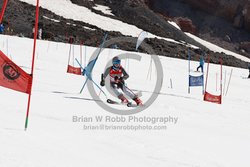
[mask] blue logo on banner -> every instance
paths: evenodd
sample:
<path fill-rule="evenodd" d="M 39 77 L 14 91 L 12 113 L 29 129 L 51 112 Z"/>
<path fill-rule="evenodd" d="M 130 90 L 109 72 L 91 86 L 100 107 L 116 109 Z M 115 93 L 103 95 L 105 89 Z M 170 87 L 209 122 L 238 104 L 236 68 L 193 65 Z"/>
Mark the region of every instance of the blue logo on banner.
<path fill-rule="evenodd" d="M 189 86 L 203 86 L 203 75 L 199 76 L 193 76 L 189 75 Z"/>

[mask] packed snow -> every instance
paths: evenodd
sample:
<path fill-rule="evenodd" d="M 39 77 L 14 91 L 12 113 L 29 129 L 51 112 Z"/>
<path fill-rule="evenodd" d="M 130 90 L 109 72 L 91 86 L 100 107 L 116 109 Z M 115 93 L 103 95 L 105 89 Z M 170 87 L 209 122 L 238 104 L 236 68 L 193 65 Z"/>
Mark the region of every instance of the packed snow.
<path fill-rule="evenodd" d="M 76 24 L 68 23 L 68 22 L 65 24 L 69 25 L 76 26 Z"/>
<path fill-rule="evenodd" d="M 93 8 L 96 10 L 100 11 L 105 14 L 109 15 L 114 16 L 114 14 L 112 14 L 112 10 L 108 7 L 103 5 L 100 5 L 96 4 Z"/>
<path fill-rule="evenodd" d="M 48 20 L 50 20 L 54 22 L 59 23 L 61 21 L 59 20 L 53 19 L 46 16 L 44 16 L 42 17 Z"/>
<path fill-rule="evenodd" d="M 68 62 L 69 44 L 46 41 L 38 41 L 37 48 L 29 124 L 28 130 L 24 132 L 24 125 L 27 103 L 27 94 L 20 93 L 15 91 L 0 87 L 1 110 L 0 115 L 0 166 L 7 167 L 54 167 L 85 166 L 98 167 L 102 166 L 115 167 L 126 167 L 130 166 L 145 167 L 150 167 L 154 166 L 163 167 L 169 166 L 174 167 L 209 167 L 213 166 L 224 167 L 249 167 L 250 142 L 250 114 L 249 110 L 250 98 L 249 80 L 244 78 L 248 75 L 247 69 L 234 68 L 223 66 L 223 74 L 227 74 L 227 85 L 230 72 L 233 68 L 233 74 L 227 96 L 223 96 L 223 105 L 204 102 L 201 92 L 201 88 L 191 88 L 191 94 L 187 94 L 188 74 L 188 61 L 164 57 L 160 57 L 164 72 L 163 87 L 156 101 L 145 110 L 132 116 L 136 118 L 147 118 L 164 117 L 169 119 L 167 123 L 137 122 L 117 122 L 73 122 L 73 116 L 81 116 L 95 119 L 95 116 L 111 117 L 117 119 L 121 116 L 112 114 L 99 107 L 86 88 L 83 93 L 78 94 L 85 79 L 83 76 L 78 76 L 66 73 Z M 130 74 L 127 84 L 132 90 L 142 90 L 142 100 L 146 101 L 152 92 L 155 81 L 155 68 L 152 68 L 152 78 L 147 78 L 151 57 L 146 54 L 136 53 L 142 56 L 141 62 L 132 60 L 128 61 L 121 60 L 123 65 Z M 13 37 L 0 35 L 0 50 L 12 56 L 12 60 L 26 71 L 30 73 L 33 40 L 24 38 Z M 101 54 L 93 71 L 93 80 L 100 83 L 100 75 L 103 71 L 106 64 L 112 57 L 121 53 L 131 53 L 115 49 L 105 49 Z M 87 130 L 86 126 L 101 124 L 113 127 L 130 125 L 151 126 L 157 126 L 159 130 Z M 220 94 L 216 89 L 216 76 L 220 71 L 220 67 L 211 63 L 209 76 L 208 91 L 215 94 Z M 87 61 L 96 48 L 90 47 L 83 47 L 86 51 Z M 75 58 L 79 59 L 80 51 L 79 45 L 74 45 Z M 196 69 L 198 62 L 191 61 L 192 70 Z M 126 106 L 114 106 L 111 107 L 127 110 Z M 104 97 L 101 93 L 100 98 L 105 101 Z M 130 116 L 123 116 L 126 120 Z M 74 62 L 72 57 L 70 63 Z M 172 89 L 170 83 L 172 79 Z"/>
<path fill-rule="evenodd" d="M 83 28 L 93 31 L 97 30 L 86 26 L 82 26 L 85 27 Z"/>
<path fill-rule="evenodd" d="M 172 25 L 178 29 L 181 30 L 181 29 L 176 23 L 172 21 L 168 21 L 168 23 Z"/>
<path fill-rule="evenodd" d="M 239 54 L 237 54 L 233 52 L 220 47 L 216 45 L 202 39 L 192 34 L 188 33 L 185 33 L 189 36 L 198 42 L 202 44 L 208 48 L 209 49 L 213 51 L 221 53 L 222 52 L 226 54 L 231 55 L 241 60 L 246 62 L 250 62 L 250 59 L 246 57 Z"/>

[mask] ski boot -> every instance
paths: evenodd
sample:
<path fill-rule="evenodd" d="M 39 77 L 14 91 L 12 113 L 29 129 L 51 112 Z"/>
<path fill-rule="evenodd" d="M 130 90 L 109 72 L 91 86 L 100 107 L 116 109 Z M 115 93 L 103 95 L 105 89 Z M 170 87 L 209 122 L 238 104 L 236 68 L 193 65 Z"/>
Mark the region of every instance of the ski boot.
<path fill-rule="evenodd" d="M 138 107 L 139 106 L 142 106 L 143 105 L 141 100 L 137 97 L 133 99 L 136 103 Z"/>
<path fill-rule="evenodd" d="M 119 95 L 118 97 L 121 101 L 122 104 L 128 104 L 129 102 L 124 95 L 120 94 L 122 95 Z"/>

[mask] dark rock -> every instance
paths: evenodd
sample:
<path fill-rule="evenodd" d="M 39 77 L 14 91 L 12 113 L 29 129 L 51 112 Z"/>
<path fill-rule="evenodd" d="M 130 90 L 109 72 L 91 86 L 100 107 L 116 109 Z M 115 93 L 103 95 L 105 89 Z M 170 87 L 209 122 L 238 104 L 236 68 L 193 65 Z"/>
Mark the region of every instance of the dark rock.
<path fill-rule="evenodd" d="M 182 31 L 187 32 L 194 34 L 196 34 L 196 27 L 193 25 L 192 20 L 191 20 L 187 18 L 186 18 L 179 17 L 175 18 L 175 21 L 179 27 L 180 27 Z"/>
<path fill-rule="evenodd" d="M 241 42 L 239 48 L 244 50 L 249 53 L 250 53 L 250 42 Z"/>
<path fill-rule="evenodd" d="M 238 28 L 242 28 L 244 24 L 244 17 L 242 15 L 238 15 L 234 18 L 233 25 L 234 27 Z"/>

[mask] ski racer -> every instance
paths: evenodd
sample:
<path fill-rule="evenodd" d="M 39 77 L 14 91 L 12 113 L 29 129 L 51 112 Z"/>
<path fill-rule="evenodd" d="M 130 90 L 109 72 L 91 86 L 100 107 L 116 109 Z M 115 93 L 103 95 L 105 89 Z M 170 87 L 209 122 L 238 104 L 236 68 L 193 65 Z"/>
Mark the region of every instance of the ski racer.
<path fill-rule="evenodd" d="M 129 76 L 122 66 L 121 65 L 121 61 L 119 57 L 117 56 L 116 56 L 112 59 L 112 63 L 113 65 L 107 68 L 102 76 L 100 85 L 103 86 L 105 85 L 105 79 L 109 74 L 110 78 L 110 83 L 111 89 L 115 94 L 121 101 L 121 102 L 126 104 L 130 102 L 128 100 L 120 91 L 119 93 L 119 89 L 120 89 L 129 97 L 135 101 L 138 106 L 143 104 L 139 97 L 132 92 L 125 84 L 125 80 L 129 78 Z"/>

